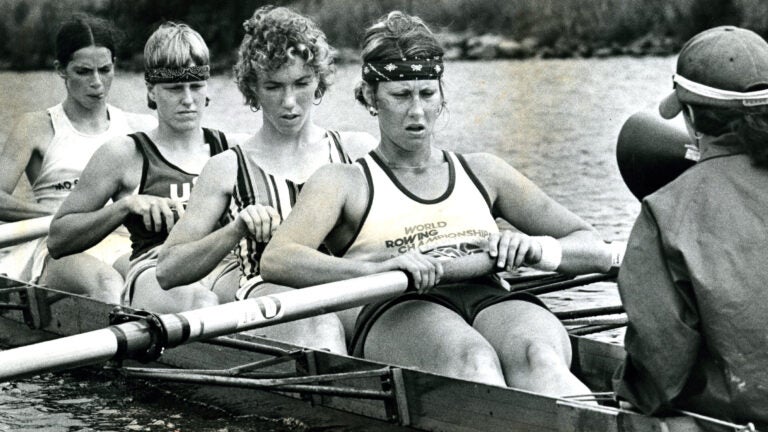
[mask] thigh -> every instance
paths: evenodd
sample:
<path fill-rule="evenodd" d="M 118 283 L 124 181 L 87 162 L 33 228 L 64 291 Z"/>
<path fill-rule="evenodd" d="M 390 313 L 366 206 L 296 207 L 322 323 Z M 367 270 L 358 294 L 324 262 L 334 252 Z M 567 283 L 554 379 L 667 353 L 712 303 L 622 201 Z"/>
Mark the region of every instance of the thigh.
<path fill-rule="evenodd" d="M 130 305 L 135 308 L 148 310 L 157 313 L 175 313 L 214 305 L 218 303 L 214 294 L 201 284 L 195 283 L 166 290 L 161 287 L 156 278 L 156 267 L 152 266 L 137 275 L 133 284 L 133 298 Z"/>
<path fill-rule="evenodd" d="M 232 302 L 236 300 L 235 295 L 239 288 L 241 273 L 236 267 L 235 269 L 227 272 L 223 274 L 215 280 L 211 289 L 217 296 L 220 303 Z"/>
<path fill-rule="evenodd" d="M 439 304 L 421 300 L 412 300 L 394 305 L 378 317 L 370 329 L 364 342 L 365 357 L 375 360 L 409 366 L 413 366 L 432 372 L 473 380 L 503 385 L 504 382 L 497 356 L 489 343 L 458 314 Z"/>
<path fill-rule="evenodd" d="M 123 286 L 123 277 L 110 265 L 90 255 L 84 253 L 80 253 L 57 259 L 48 258 L 40 279 L 42 283 L 57 289 L 90 296 L 111 303 L 119 304 Z"/>
<path fill-rule="evenodd" d="M 558 319 L 548 310 L 531 302 L 519 300 L 510 300 L 489 306 L 478 313 L 472 326 L 487 339 L 498 353 L 503 363 L 526 362 L 526 349 L 534 342 L 544 344 L 552 348 L 565 363 L 569 365 L 571 360 L 571 348 L 568 334 Z"/>

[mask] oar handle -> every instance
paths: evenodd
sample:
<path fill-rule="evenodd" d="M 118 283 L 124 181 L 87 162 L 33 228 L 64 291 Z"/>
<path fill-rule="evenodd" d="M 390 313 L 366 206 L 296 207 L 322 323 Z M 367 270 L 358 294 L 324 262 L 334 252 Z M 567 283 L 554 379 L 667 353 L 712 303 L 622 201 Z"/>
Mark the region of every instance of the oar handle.
<path fill-rule="evenodd" d="M 37 218 L 24 220 L 15 222 L 11 222 L 0 225 L 0 248 L 16 245 L 42 236 L 47 234 L 52 220 L 53 216 L 46 216 Z"/>

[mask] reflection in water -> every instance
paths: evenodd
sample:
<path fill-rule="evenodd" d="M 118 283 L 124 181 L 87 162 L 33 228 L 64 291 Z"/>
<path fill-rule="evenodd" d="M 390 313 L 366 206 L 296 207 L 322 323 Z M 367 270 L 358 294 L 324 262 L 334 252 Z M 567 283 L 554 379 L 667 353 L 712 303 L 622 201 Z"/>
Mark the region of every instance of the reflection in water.
<path fill-rule="evenodd" d="M 438 122 L 437 146 L 463 152 L 488 151 L 508 161 L 550 195 L 596 227 L 606 240 L 626 240 L 640 205 L 624 186 L 615 163 L 615 142 L 622 124 L 633 113 L 655 105 L 671 88 L 672 58 L 614 58 L 608 59 L 465 62 L 448 63 L 446 73 L 447 114 Z M 74 431 L 85 430 L 180 430 L 191 431 L 224 430 L 286 430 L 273 423 L 257 426 L 253 420 L 221 419 L 219 412 L 206 419 L 201 409 L 188 409 L 183 415 L 168 396 L 154 392 L 141 405 L 133 392 L 104 378 L 82 381 L 72 374 L 51 375 L 0 386 L 0 430 Z M 0 72 L 0 94 L 6 95 L 4 111 L 0 111 L 0 141 L 4 141 L 16 114 L 55 105 L 64 97 L 63 86 L 52 72 L 20 73 Z M 378 137 L 378 123 L 353 101 L 352 89 L 359 78 L 358 66 L 343 66 L 316 113 L 318 124 L 341 130 L 365 130 Z M 221 76 L 209 80 L 210 104 L 203 124 L 230 132 L 254 132 L 261 124 L 260 116 L 245 108 L 231 77 Z M 614 284 L 603 283 L 542 296 L 554 310 L 570 310 L 619 304 Z M 113 103 L 131 111 L 147 112 L 141 75 L 124 73 L 116 77 L 110 98 Z M 600 336 L 605 340 L 621 341 L 621 330 Z"/>

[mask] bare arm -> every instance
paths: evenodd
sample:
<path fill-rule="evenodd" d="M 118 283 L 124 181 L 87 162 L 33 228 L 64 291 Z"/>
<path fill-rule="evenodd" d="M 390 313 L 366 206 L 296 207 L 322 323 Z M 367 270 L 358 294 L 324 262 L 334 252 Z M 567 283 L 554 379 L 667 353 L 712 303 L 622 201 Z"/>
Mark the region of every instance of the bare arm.
<path fill-rule="evenodd" d="M 34 151 L 52 138 L 53 132 L 48 115 L 44 112 L 38 112 L 24 115 L 15 125 L 0 151 L 0 162 L 3 166 L 0 170 L 0 221 L 16 221 L 53 214 L 56 209 L 36 202 L 22 199 L 13 195 L 14 190 L 33 156 Z"/>
<path fill-rule="evenodd" d="M 486 154 L 466 155 L 467 162 L 486 187 L 496 212 L 527 235 L 540 236 L 550 236 L 558 239 L 562 248 L 562 260 L 556 271 L 574 274 L 609 271 L 611 263 L 611 252 L 593 227 L 548 196 L 532 182 L 504 161 L 494 156 Z M 539 251 L 528 254 L 531 261 L 526 260 L 525 264 L 536 264 L 541 257 Z M 523 237 L 519 241 L 523 243 L 530 240 Z"/>
<path fill-rule="evenodd" d="M 118 194 L 122 190 L 123 177 L 130 166 L 137 164 L 141 167 L 141 159 L 134 154 L 132 142 L 129 137 L 120 137 L 101 146 L 94 154 L 82 172 L 77 187 L 72 191 L 61 205 L 52 222 L 48 242 L 49 253 L 55 258 L 81 252 L 98 243 L 122 223 L 124 219 L 129 213 L 128 200 L 121 200 L 105 206 L 109 199 Z"/>
<path fill-rule="evenodd" d="M 368 262 L 331 256 L 318 251 L 318 247 L 336 227 L 346 224 L 356 227 L 367 201 L 367 186 L 364 176 L 355 165 L 330 164 L 320 168 L 304 186 L 300 197 L 290 215 L 272 238 L 261 259 L 261 275 L 266 281 L 295 287 L 303 287 L 378 273 L 390 270 L 403 270 L 410 273 L 418 290 L 430 289 L 439 282 L 443 272 L 442 264 L 432 258 L 416 253 L 408 253 L 383 262 Z"/>
<path fill-rule="evenodd" d="M 196 281 L 208 274 L 234 247 L 247 232 L 237 220 L 217 230 L 217 222 L 228 206 L 235 181 L 236 169 L 236 161 L 234 152 L 225 152 L 210 159 L 206 164 L 196 182 L 187 205 L 185 215 L 172 231 L 161 249 L 156 272 L 158 281 L 163 288 L 167 289 Z"/>

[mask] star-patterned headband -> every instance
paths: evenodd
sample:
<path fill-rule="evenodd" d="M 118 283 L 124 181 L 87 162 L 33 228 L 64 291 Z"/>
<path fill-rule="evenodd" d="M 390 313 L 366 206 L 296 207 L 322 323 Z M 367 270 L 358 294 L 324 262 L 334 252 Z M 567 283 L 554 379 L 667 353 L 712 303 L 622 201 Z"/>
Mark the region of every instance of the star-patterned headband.
<path fill-rule="evenodd" d="M 423 80 L 433 80 L 438 79 L 442 76 L 444 69 L 441 57 L 436 56 L 428 59 L 412 58 L 404 58 L 397 60 L 370 62 L 364 63 L 362 69 L 362 76 L 364 81 L 369 82 L 394 81 Z"/>
<path fill-rule="evenodd" d="M 164 83 L 170 83 L 189 82 L 206 80 L 210 78 L 210 68 L 207 64 L 202 66 L 194 66 L 178 68 L 153 68 L 145 70 L 145 81 L 151 84 Z"/>

